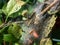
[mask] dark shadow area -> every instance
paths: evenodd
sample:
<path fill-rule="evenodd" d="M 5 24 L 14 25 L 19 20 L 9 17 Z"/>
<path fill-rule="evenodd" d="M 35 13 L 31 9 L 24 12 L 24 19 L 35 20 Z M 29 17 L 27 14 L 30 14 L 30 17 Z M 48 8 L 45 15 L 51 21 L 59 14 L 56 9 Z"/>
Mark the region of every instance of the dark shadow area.
<path fill-rule="evenodd" d="M 57 39 L 60 40 L 60 14 L 58 14 L 58 19 L 57 17 L 56 22 L 53 28 L 52 27 L 51 36 L 53 43 L 53 45 L 58 45 L 57 42 L 60 42 L 60 41 L 53 40 L 53 39 Z M 59 45 L 60 45 L 60 44 L 59 43 Z"/>

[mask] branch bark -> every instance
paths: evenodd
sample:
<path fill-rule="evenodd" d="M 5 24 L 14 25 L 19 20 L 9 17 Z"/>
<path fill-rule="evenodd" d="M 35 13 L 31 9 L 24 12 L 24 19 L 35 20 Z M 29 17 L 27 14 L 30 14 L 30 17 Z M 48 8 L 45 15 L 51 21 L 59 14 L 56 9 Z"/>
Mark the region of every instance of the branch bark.
<path fill-rule="evenodd" d="M 43 14 L 47 11 L 57 3 L 60 1 L 58 0 L 53 0 L 55 1 L 51 3 L 48 7 L 43 10 L 40 14 Z"/>

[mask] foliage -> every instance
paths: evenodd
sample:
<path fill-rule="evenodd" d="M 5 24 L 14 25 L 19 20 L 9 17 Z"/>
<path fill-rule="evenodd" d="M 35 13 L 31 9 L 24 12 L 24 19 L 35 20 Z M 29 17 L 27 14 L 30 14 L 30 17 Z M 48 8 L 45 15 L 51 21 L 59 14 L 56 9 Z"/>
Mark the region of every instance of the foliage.
<path fill-rule="evenodd" d="M 23 33 L 23 31 L 21 27 L 21 25 L 19 21 L 22 21 L 28 19 L 25 17 L 25 13 L 27 13 L 27 14 L 29 13 L 30 15 L 32 11 L 31 10 L 33 9 L 32 7 L 33 7 L 34 4 L 36 3 L 36 0 L 23 0 L 21 1 L 21 0 L 0 0 L 0 25 L 3 25 L 4 22 L 4 26 L 2 28 L 0 28 L 0 43 L 2 45 L 3 42 L 4 40 L 5 42 L 12 42 L 13 45 L 19 45 L 19 41 Z M 17 22 L 16 24 L 15 22 Z M 31 8 L 32 8 L 32 9 Z M 19 22 L 19 23 L 18 22 Z"/>
<path fill-rule="evenodd" d="M 26 36 L 26 33 L 28 35 L 28 31 L 27 30 L 28 30 L 28 27 L 26 26 L 24 21 L 27 20 L 29 18 L 29 16 L 31 16 L 33 12 L 33 10 L 36 7 L 36 2 L 38 1 L 38 2 L 44 2 L 45 0 L 0 0 L 0 26 L 1 28 L 0 28 L 0 45 L 2 45 L 3 41 L 5 41 L 7 45 L 11 42 L 12 42 L 12 45 L 22 45 L 22 43 L 21 42 L 23 42 L 23 40 L 27 39 L 26 37 L 23 36 Z M 34 42 L 34 45 L 37 45 L 38 43 L 37 42 Z M 3 26 L 2 25 L 3 25 Z M 1 26 L 2 26 L 2 27 Z M 7 44 L 8 43 L 8 44 Z M 59 43 L 58 43 L 59 44 Z"/>

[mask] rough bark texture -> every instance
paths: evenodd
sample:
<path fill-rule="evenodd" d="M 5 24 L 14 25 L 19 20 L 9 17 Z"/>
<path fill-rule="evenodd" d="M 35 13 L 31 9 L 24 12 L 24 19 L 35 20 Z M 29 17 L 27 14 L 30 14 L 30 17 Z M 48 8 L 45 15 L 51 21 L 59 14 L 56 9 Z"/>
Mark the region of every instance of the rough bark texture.
<path fill-rule="evenodd" d="M 25 40 L 25 44 L 24 45 L 32 45 L 32 44 L 30 44 L 31 42 L 30 41 L 32 41 L 33 42 L 35 39 L 39 39 L 40 40 L 40 45 L 52 45 L 52 43 L 49 37 L 49 34 L 52 29 L 53 26 L 54 26 L 55 23 L 55 21 L 57 17 L 56 16 L 55 14 L 57 13 L 57 11 L 59 8 L 57 8 L 57 6 L 59 7 L 59 3 L 60 3 L 59 0 L 54 0 L 54 1 L 48 0 L 47 2 L 50 2 L 51 3 L 51 5 L 50 4 L 46 4 L 44 3 L 42 4 L 42 3 L 37 2 L 37 5 L 33 12 L 35 12 L 34 16 L 31 19 L 27 21 L 27 26 L 28 26 L 28 28 L 31 28 L 27 31 L 30 32 L 30 34 L 29 35 L 30 35 L 30 37 L 29 36 L 27 40 Z M 31 33 L 33 34 L 34 31 L 36 31 L 37 34 L 40 35 L 36 38 L 34 37 L 34 35 L 31 35 Z M 58 3 L 55 3 L 56 1 L 58 1 Z M 32 32 L 31 30 L 33 30 Z M 26 44 L 28 42 L 28 44 Z M 53 12 L 51 13 L 51 12 Z M 28 39 L 30 39 L 28 40 Z M 36 35 L 35 35 L 36 36 Z M 33 37 L 33 38 L 32 37 Z"/>
<path fill-rule="evenodd" d="M 40 45 L 52 45 L 51 40 L 51 38 L 50 40 L 48 36 L 50 32 L 51 31 L 53 26 L 54 26 L 56 18 L 54 15 L 53 15 L 50 20 L 48 19 L 43 23 L 46 23 L 44 26 L 42 33 L 42 37 L 40 43 Z"/>

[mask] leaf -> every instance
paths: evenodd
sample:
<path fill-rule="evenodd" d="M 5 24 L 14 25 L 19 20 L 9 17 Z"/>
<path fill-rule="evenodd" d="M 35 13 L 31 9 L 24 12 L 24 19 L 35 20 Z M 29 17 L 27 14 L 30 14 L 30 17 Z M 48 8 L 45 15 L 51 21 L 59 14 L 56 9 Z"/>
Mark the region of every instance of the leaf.
<path fill-rule="evenodd" d="M 26 3 L 20 0 L 8 0 L 10 1 L 6 4 L 8 5 L 4 7 L 6 8 L 3 9 L 3 12 L 6 12 L 6 15 L 9 16 L 14 13 L 20 10 L 21 6 L 25 4 Z"/>
<path fill-rule="evenodd" d="M 24 5 L 26 3 L 20 0 L 9 0 L 9 3 L 8 1 L 7 6 L 3 6 L 5 7 L 1 10 L 7 15 L 5 22 L 7 22 L 8 17 L 14 13 L 17 13 L 15 12 L 19 11 L 23 4 Z"/>
<path fill-rule="evenodd" d="M 22 30 L 20 26 L 18 24 L 14 23 L 13 25 L 9 26 L 8 33 L 10 33 L 16 37 L 18 40 L 20 38 L 21 34 L 21 30 Z"/>
<path fill-rule="evenodd" d="M 0 18 L 0 26 L 2 24 L 2 20 Z"/>
<path fill-rule="evenodd" d="M 12 37 L 12 35 L 10 34 L 4 34 L 3 36 L 3 40 L 9 42 L 13 40 Z"/>
<path fill-rule="evenodd" d="M 2 15 L 0 13 L 0 26 L 3 22 L 2 19 Z"/>
<path fill-rule="evenodd" d="M 0 35 L 0 43 L 4 42 L 3 41 L 2 38 L 3 40 L 3 35 L 1 33 Z"/>
<path fill-rule="evenodd" d="M 32 44 L 35 45 L 36 45 L 36 43 Z"/>
<path fill-rule="evenodd" d="M 3 23 L 2 18 L 2 12 L 0 12 L 0 25 Z M 0 9 L 0 11 L 1 11 L 1 10 Z"/>
<path fill-rule="evenodd" d="M 6 0 L 4 1 L 5 0 L 0 0 L 0 8 L 1 10 L 3 6 L 6 2 Z"/>
<path fill-rule="evenodd" d="M 14 45 L 21 45 L 19 43 L 15 43 Z"/>
<path fill-rule="evenodd" d="M 0 9 L 0 15 L 2 13 L 2 9 Z"/>
<path fill-rule="evenodd" d="M 6 33 L 8 28 L 8 26 L 4 26 L 1 30 L 0 28 L 0 33 Z"/>
<path fill-rule="evenodd" d="M 37 0 L 42 3 L 43 2 L 46 0 Z"/>
<path fill-rule="evenodd" d="M 32 14 L 31 13 L 33 12 L 34 8 L 34 6 L 29 6 L 28 10 L 30 11 L 28 13 Z"/>
<path fill-rule="evenodd" d="M 57 45 L 60 45 L 60 42 L 57 42 Z"/>

